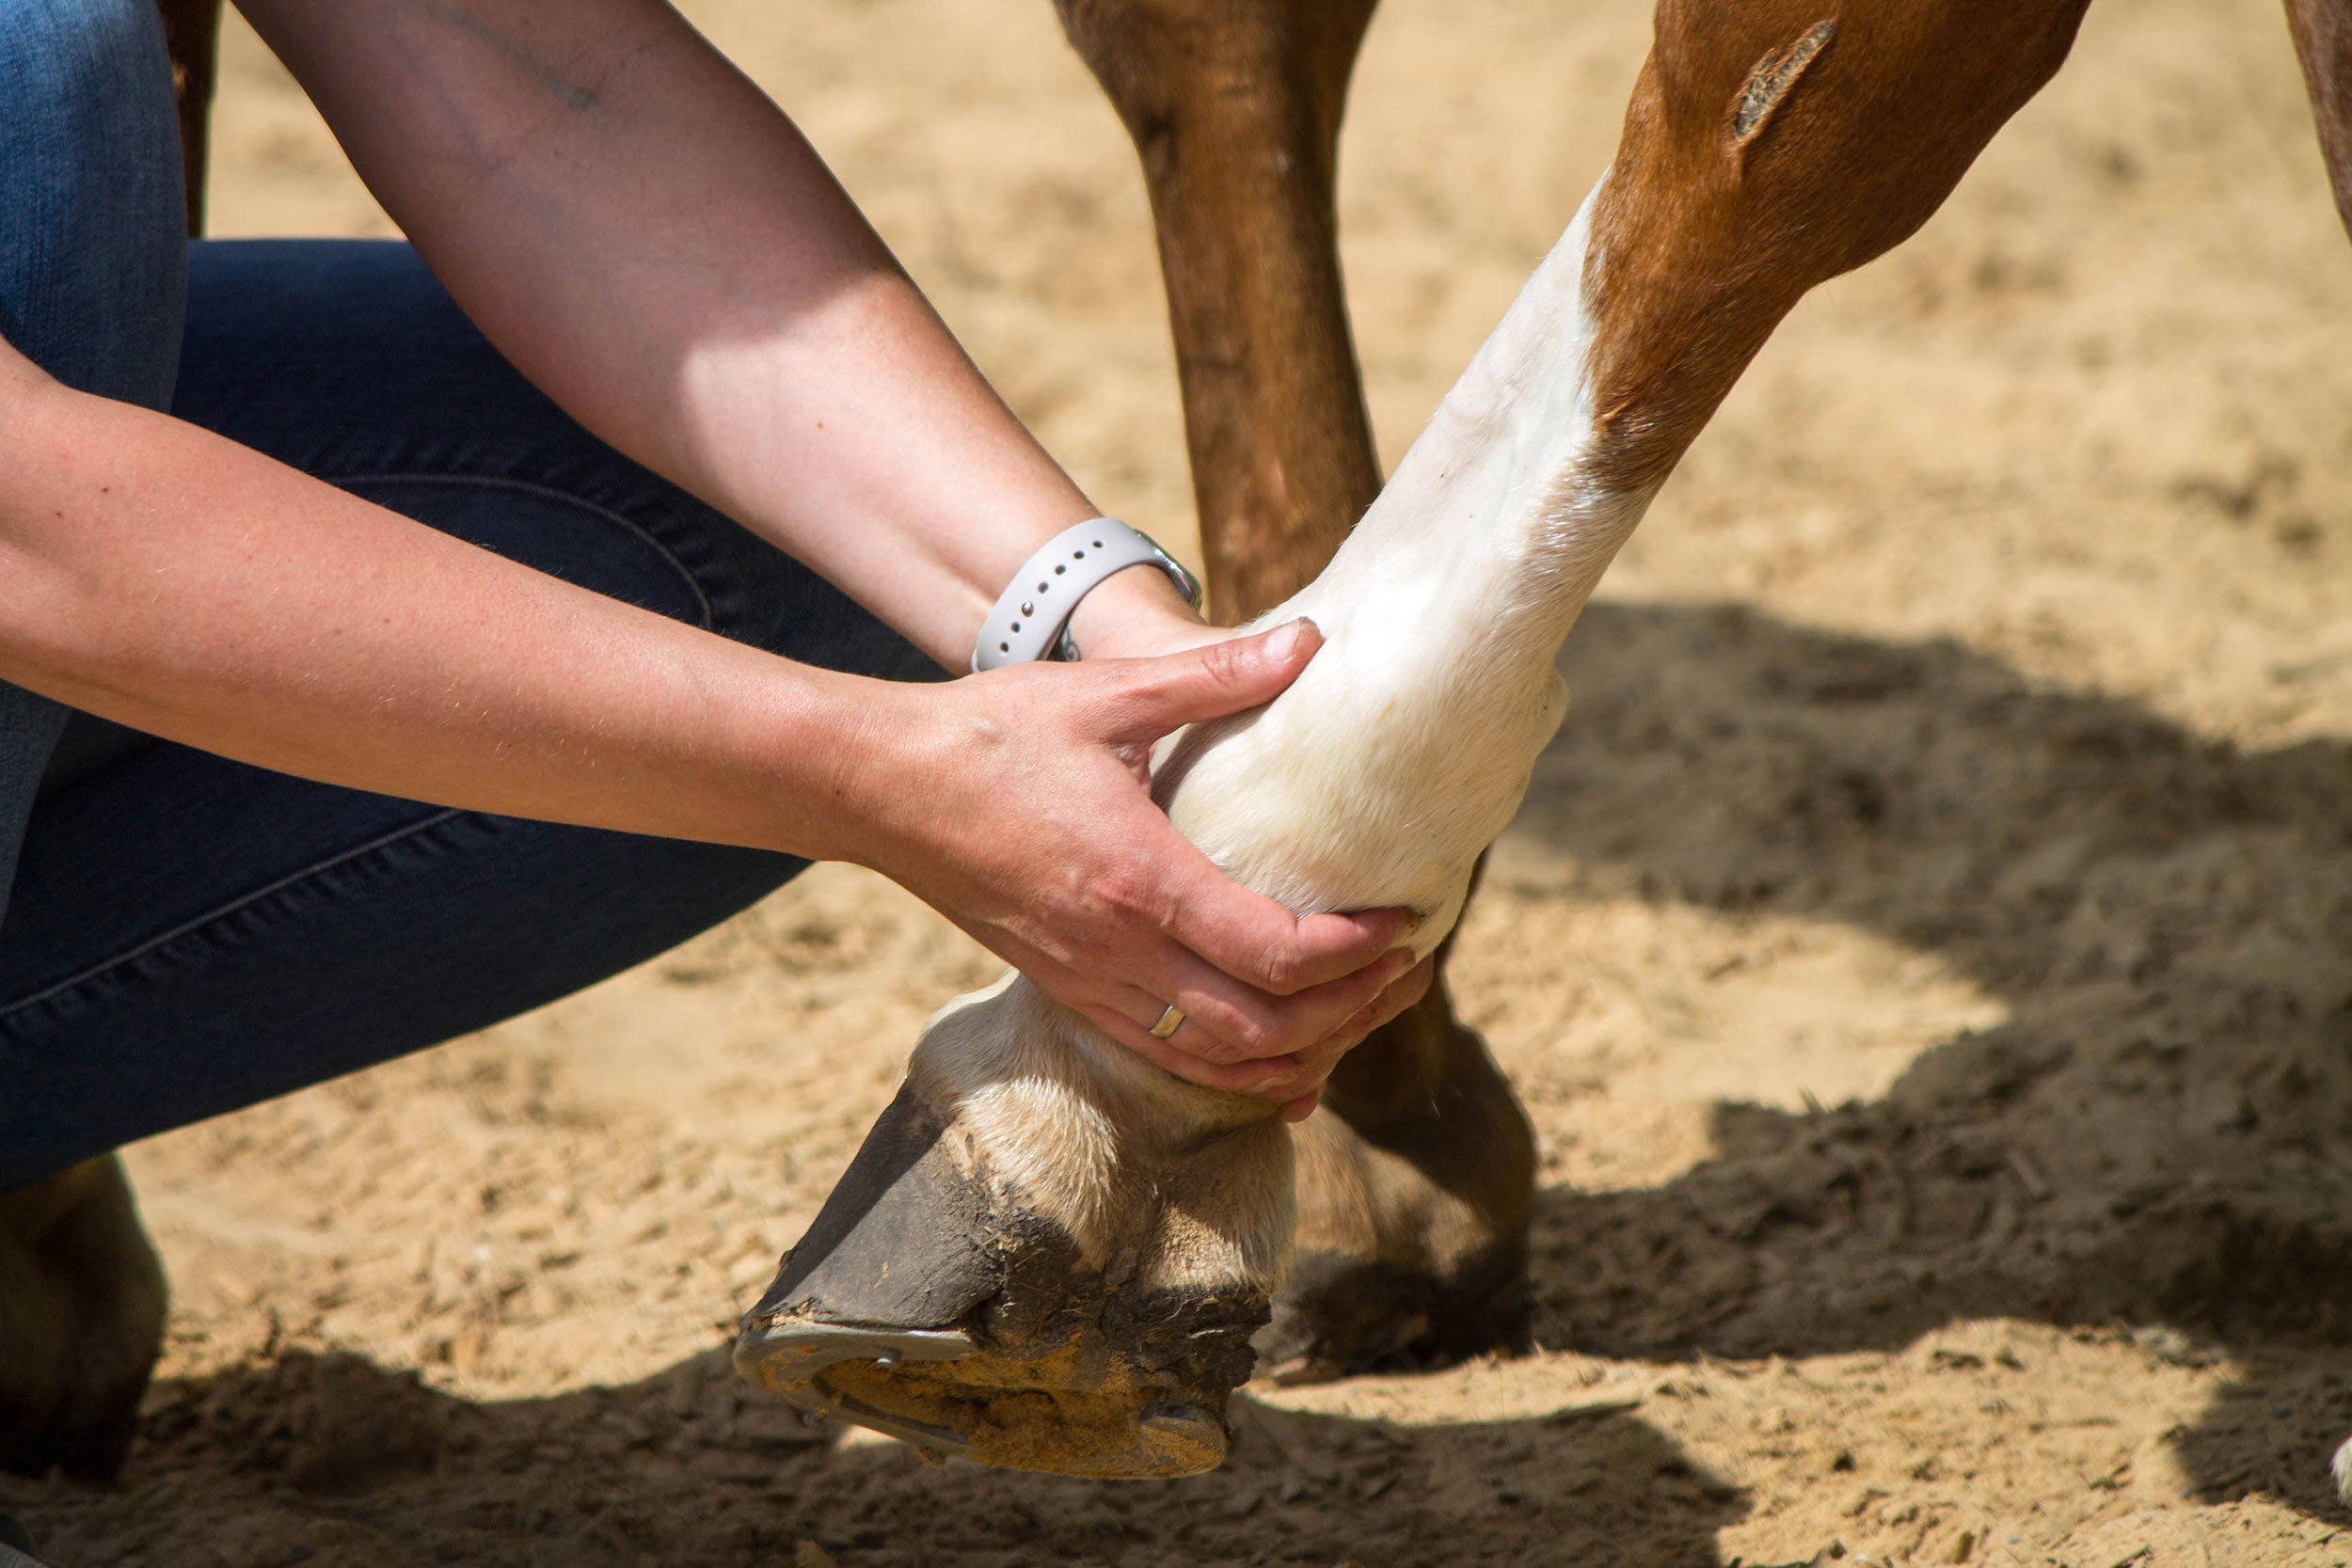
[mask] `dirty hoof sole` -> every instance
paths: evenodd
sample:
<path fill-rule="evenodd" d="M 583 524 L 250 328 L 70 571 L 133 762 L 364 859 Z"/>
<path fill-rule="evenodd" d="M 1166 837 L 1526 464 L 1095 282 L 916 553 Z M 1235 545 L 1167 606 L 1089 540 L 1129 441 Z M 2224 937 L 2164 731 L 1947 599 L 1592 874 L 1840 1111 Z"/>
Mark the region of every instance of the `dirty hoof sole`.
<path fill-rule="evenodd" d="M 826 1373 L 848 1363 L 861 1364 L 867 1376 L 856 1380 L 862 1385 L 877 1375 L 885 1379 L 905 1363 L 950 1360 L 977 1354 L 967 1336 L 950 1330 L 901 1330 L 790 1321 L 747 1329 L 739 1338 L 733 1359 L 739 1375 L 771 1396 L 812 1416 L 866 1426 L 932 1449 L 961 1453 L 967 1446 L 959 1432 L 878 1409 L 835 1386 Z"/>
<path fill-rule="evenodd" d="M 742 1376 L 765 1391 L 804 1412 L 881 1431 L 929 1450 L 993 1466 L 1104 1479 L 1166 1479 L 1215 1469 L 1224 1459 L 1229 1438 L 1220 1416 L 1202 1405 L 1165 1401 L 1137 1403 L 1131 1394 L 1070 1388 L 1036 1361 L 990 1354 L 955 1330 L 911 1331 L 787 1322 L 749 1328 L 739 1340 L 734 1360 Z"/>

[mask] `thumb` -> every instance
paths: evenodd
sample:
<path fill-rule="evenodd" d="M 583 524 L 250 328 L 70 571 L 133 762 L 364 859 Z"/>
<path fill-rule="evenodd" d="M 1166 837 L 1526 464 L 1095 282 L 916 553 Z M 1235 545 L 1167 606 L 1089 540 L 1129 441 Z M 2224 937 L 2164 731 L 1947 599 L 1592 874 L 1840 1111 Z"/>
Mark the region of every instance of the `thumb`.
<path fill-rule="evenodd" d="M 1138 738 L 1155 738 L 1182 726 L 1248 710 L 1271 701 L 1292 684 L 1322 645 L 1321 633 L 1312 621 L 1301 618 L 1263 632 L 1136 663 L 1134 682 L 1123 694 L 1122 714 Z"/>

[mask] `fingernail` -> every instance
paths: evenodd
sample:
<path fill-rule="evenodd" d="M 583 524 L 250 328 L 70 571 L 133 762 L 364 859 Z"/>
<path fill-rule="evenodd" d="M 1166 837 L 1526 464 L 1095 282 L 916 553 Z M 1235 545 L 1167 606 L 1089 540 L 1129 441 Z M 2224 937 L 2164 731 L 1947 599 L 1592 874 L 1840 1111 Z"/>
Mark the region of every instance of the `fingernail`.
<path fill-rule="evenodd" d="M 1265 646 L 1267 656 L 1278 662 L 1287 661 L 1295 655 L 1302 640 L 1313 626 L 1312 622 L 1305 618 L 1298 618 L 1282 626 L 1270 635 Z"/>

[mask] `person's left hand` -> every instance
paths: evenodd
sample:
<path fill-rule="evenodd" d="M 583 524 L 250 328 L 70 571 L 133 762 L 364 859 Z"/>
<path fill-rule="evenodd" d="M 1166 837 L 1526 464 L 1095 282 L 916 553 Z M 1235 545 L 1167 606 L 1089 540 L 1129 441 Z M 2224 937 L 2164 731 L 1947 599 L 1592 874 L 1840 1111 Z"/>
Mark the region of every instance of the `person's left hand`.
<path fill-rule="evenodd" d="M 1427 978 L 1403 945 L 1419 920 L 1406 910 L 1302 916 L 1228 879 L 1176 830 L 1148 794 L 1153 743 L 1180 726 L 1258 706 L 1280 693 L 1311 658 L 1321 638 L 1311 623 L 1297 622 L 1261 635 L 1204 639 L 1210 645 L 1158 657 L 1014 666 L 938 687 L 884 688 L 846 757 L 837 792 L 852 836 L 837 851 L 892 877 L 1122 1044 L 1173 1073 L 1208 1087 L 1258 1096 L 1303 1117 L 1341 1054 L 1425 990 Z M 1168 1040 L 1150 1030 L 1169 1005 L 1185 1016 Z"/>

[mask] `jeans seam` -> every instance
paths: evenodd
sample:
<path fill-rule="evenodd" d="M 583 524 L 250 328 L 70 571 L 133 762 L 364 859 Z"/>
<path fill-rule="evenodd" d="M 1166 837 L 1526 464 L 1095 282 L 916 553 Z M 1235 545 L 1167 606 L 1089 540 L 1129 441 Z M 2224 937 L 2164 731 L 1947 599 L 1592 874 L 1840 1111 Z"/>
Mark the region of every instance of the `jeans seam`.
<path fill-rule="evenodd" d="M 314 476 L 340 488 L 379 483 L 502 488 L 579 507 L 635 535 L 665 561 L 691 593 L 700 609 L 702 629 L 717 631 L 717 619 L 711 597 L 694 573 L 669 546 L 638 522 L 616 510 L 566 490 L 506 477 L 404 472 L 369 472 L 353 474 Z"/>
<path fill-rule="evenodd" d="M 173 942 L 220 921 L 301 881 L 399 842 L 467 814 L 455 808 L 446 808 L 434 815 L 295 870 L 262 887 L 198 915 L 137 945 L 102 960 L 35 993 L 0 1006 L 0 1022 L 48 1001 L 142 958 Z"/>

